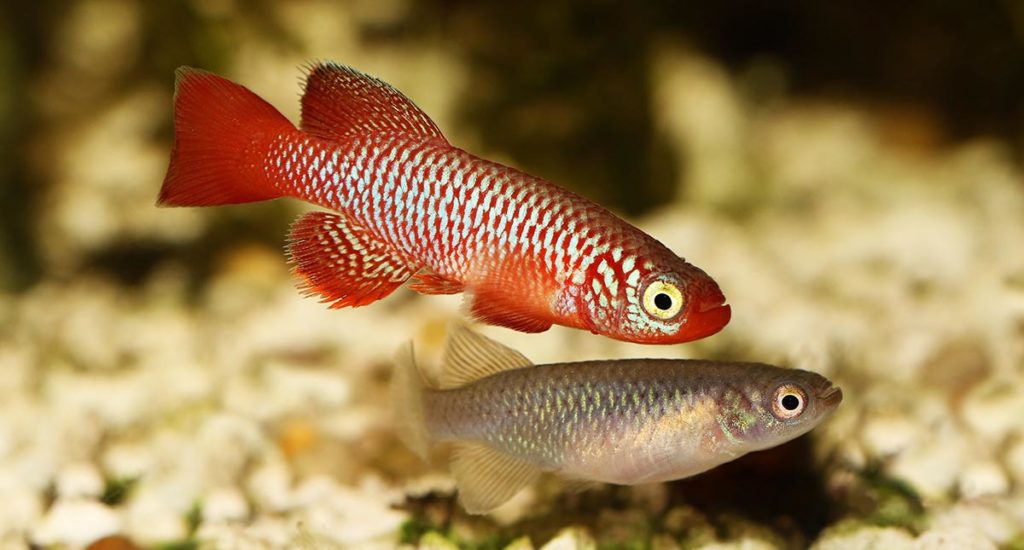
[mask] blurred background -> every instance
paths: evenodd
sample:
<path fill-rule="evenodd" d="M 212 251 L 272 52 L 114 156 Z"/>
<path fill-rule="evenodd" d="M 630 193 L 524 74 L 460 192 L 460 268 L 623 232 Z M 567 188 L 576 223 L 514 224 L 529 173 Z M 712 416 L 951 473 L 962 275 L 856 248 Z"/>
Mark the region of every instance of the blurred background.
<path fill-rule="evenodd" d="M 1024 3 L 1016 1 L 914 0 L 893 4 L 854 2 L 579 2 L 558 0 L 492 3 L 451 0 L 253 1 L 43 0 L 0 3 L 0 496 L 0 542 L 10 546 L 100 543 L 147 547 L 466 546 L 618 544 L 665 548 L 748 543 L 769 547 L 907 545 L 1016 548 L 1024 544 L 1024 187 Z M 405 290 L 367 309 L 331 311 L 297 293 L 281 251 L 288 225 L 307 206 L 291 201 L 209 209 L 156 209 L 153 203 L 166 167 L 172 136 L 173 71 L 180 65 L 198 66 L 243 83 L 297 121 L 301 64 L 320 58 L 349 64 L 394 84 L 431 115 L 454 144 L 574 189 L 623 214 L 720 281 L 735 318 L 720 335 L 672 349 L 631 346 L 559 328 L 535 337 L 490 328 L 485 331 L 539 361 L 658 355 L 758 360 L 817 370 L 839 382 L 848 397 L 834 419 L 801 441 L 710 475 L 658 488 L 608 489 L 582 499 L 542 487 L 523 494 L 495 519 L 467 518 L 454 511 L 445 468 L 422 465 L 394 439 L 385 395 L 392 350 L 414 338 L 430 364 L 459 305 L 458 297 L 421 298 Z"/>

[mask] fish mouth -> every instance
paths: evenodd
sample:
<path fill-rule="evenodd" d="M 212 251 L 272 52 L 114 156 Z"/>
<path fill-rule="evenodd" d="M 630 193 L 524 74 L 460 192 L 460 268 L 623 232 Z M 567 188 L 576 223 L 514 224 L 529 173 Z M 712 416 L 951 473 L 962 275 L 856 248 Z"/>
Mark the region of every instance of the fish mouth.
<path fill-rule="evenodd" d="M 715 334 L 727 325 L 731 318 L 731 307 L 725 303 L 725 297 L 719 289 L 715 287 L 699 298 L 693 306 L 680 335 L 687 341 L 697 340 Z"/>
<path fill-rule="evenodd" d="M 818 398 L 824 405 L 830 408 L 833 408 L 839 405 L 843 398 L 842 390 L 839 387 L 831 385 L 819 394 Z"/>

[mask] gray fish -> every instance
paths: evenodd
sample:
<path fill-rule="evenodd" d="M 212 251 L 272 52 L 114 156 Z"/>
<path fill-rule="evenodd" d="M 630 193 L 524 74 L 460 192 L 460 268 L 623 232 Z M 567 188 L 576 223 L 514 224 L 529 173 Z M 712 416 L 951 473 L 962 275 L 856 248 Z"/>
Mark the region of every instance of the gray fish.
<path fill-rule="evenodd" d="M 392 385 L 401 438 L 424 459 L 431 445 L 445 441 L 454 444 L 451 467 L 462 504 L 469 513 L 487 513 L 548 472 L 576 483 L 591 481 L 628 485 L 674 480 L 692 476 L 751 452 L 773 447 L 804 434 L 825 419 L 842 401 L 842 391 L 817 373 L 762 364 L 695 360 L 639 359 L 561 363 L 534 367 L 522 354 L 458 325 L 453 328 L 446 346 L 439 389 L 426 386 L 416 366 L 411 345 L 401 352 Z"/>

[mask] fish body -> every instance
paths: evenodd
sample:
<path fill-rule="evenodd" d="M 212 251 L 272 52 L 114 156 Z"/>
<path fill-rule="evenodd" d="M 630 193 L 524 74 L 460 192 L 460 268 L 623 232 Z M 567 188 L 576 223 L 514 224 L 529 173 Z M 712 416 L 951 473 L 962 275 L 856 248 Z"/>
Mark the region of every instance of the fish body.
<path fill-rule="evenodd" d="M 329 63 L 311 66 L 302 100 L 302 120 L 299 128 L 248 89 L 212 74 L 186 68 L 178 71 L 175 101 L 175 146 L 157 204 L 177 206 L 219 205 L 292 197 L 311 202 L 331 211 L 307 213 L 292 226 L 288 251 L 304 289 L 334 307 L 363 306 L 385 297 L 408 280 L 415 279 L 410 288 L 425 294 L 467 293 L 467 312 L 477 320 L 526 332 L 540 332 L 556 324 L 584 329 L 621 340 L 646 343 L 676 343 L 707 337 L 723 328 L 732 314 L 717 283 L 656 240 L 590 200 L 513 168 L 483 159 L 450 144 L 426 114 L 392 86 L 350 68 Z"/>
<path fill-rule="evenodd" d="M 406 354 L 393 384 L 404 438 L 421 455 L 434 443 L 450 442 L 456 445 L 452 467 L 463 503 L 470 512 L 483 513 L 504 502 L 541 472 L 550 472 L 567 479 L 628 485 L 673 480 L 695 475 L 747 453 L 779 445 L 807 432 L 827 417 L 842 400 L 842 392 L 820 374 L 762 364 L 691 360 L 639 359 L 554 364 L 534 367 L 518 353 L 465 329 L 456 329 L 448 345 L 440 389 L 422 387 L 410 357 Z"/>

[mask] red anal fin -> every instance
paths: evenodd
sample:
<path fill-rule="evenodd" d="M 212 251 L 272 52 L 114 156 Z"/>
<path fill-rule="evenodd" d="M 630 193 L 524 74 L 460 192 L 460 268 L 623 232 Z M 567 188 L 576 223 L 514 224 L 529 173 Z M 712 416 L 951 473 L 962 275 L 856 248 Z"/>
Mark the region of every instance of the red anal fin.
<path fill-rule="evenodd" d="M 433 273 L 427 272 L 421 272 L 414 275 L 415 282 L 410 285 L 409 288 L 419 293 L 427 295 L 441 295 L 456 294 L 464 291 L 464 287 L 462 283 L 448 279 Z"/>
<path fill-rule="evenodd" d="M 552 326 L 551 297 L 554 290 L 549 284 L 544 283 L 546 270 L 537 259 L 529 255 L 511 254 L 489 264 L 467 286 L 468 294 L 466 300 L 468 314 L 475 319 L 485 323 L 509 328 L 526 333 L 536 333 L 548 330 Z"/>
<path fill-rule="evenodd" d="M 331 63 L 319 63 L 312 66 L 306 81 L 302 104 L 301 128 L 308 133 L 326 139 L 343 141 L 354 136 L 371 133 L 397 133 L 439 140 L 447 142 L 435 123 L 407 97 L 387 83 L 347 66 Z"/>
<path fill-rule="evenodd" d="M 311 212 L 298 219 L 292 226 L 288 247 L 290 259 L 294 266 L 294 271 L 303 281 L 300 286 L 306 294 L 319 296 L 330 308 L 355 307 L 369 304 L 387 296 L 404 283 L 417 270 L 408 265 L 398 253 L 357 224 L 340 215 L 324 212 Z"/>

